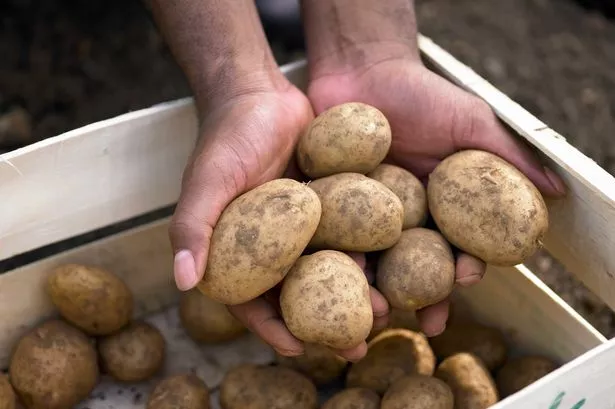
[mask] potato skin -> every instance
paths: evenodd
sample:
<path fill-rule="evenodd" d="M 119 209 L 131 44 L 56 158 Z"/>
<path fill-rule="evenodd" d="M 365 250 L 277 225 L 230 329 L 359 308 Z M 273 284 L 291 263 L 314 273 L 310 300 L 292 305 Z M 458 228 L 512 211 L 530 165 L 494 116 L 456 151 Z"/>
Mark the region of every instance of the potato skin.
<path fill-rule="evenodd" d="M 341 173 L 311 181 L 309 187 L 317 193 L 322 205 L 322 214 L 319 225 L 310 242 L 309 247 L 316 249 L 329 249 L 345 251 L 369 252 L 383 250 L 392 246 L 399 240 L 402 230 L 404 211 L 402 202 L 390 189 L 380 182 L 356 173 Z"/>
<path fill-rule="evenodd" d="M 398 196 L 403 204 L 404 212 L 403 230 L 415 227 L 423 226 L 427 220 L 428 210 L 426 189 L 418 178 L 405 169 L 394 165 L 382 163 L 375 169 L 366 175 L 367 176 L 382 183 L 386 186 Z"/>
<path fill-rule="evenodd" d="M 380 396 L 371 390 L 363 388 L 348 388 L 338 392 L 330 398 L 322 405 L 321 409 L 381 409 L 380 402 Z"/>
<path fill-rule="evenodd" d="M 414 374 L 433 375 L 436 363 L 436 359 L 425 336 L 421 333 L 405 329 L 386 329 L 368 343 L 368 351 L 365 357 L 350 366 L 346 379 L 346 387 L 361 387 L 370 389 L 383 395 L 393 382 L 405 375 Z"/>
<path fill-rule="evenodd" d="M 364 174 L 373 170 L 386 156 L 389 150 L 392 139 L 390 126 L 384 114 L 377 109 L 364 103 L 352 102 L 334 106 L 323 112 L 312 121 L 304 134 L 300 137 L 297 148 L 297 160 L 299 168 L 303 173 L 311 178 L 318 178 L 344 172 L 354 172 Z"/>
<path fill-rule="evenodd" d="M 512 266 L 521 263 L 541 247 L 543 239 L 548 230 L 549 222 L 548 210 L 541 194 L 528 178 L 513 166 L 497 156 L 483 151 L 473 150 L 466 150 L 454 154 L 444 159 L 430 175 L 427 190 L 429 210 L 440 231 L 452 244 L 467 253 L 475 256 L 489 264 L 501 266 Z"/>
<path fill-rule="evenodd" d="M 498 392 L 492 376 L 479 358 L 469 353 L 463 352 L 451 356 L 442 361 L 435 372 L 434 376 L 446 382 L 452 390 L 454 395 L 455 409 L 485 409 L 498 402 L 499 398 Z"/>
<path fill-rule="evenodd" d="M 65 320 L 90 335 L 97 336 L 110 334 L 118 330 L 127 324 L 132 317 L 134 306 L 133 295 L 122 279 L 107 270 L 98 267 L 75 264 L 67 264 L 55 268 L 48 277 L 47 290 L 53 303 Z"/>
<path fill-rule="evenodd" d="M 193 289 L 182 293 L 179 306 L 179 313 L 180 321 L 188 336 L 196 342 L 209 344 L 227 342 L 235 339 L 241 336 L 247 332 L 247 328 L 236 318 L 231 314 L 226 306 L 208 297 L 197 289 Z"/>
<path fill-rule="evenodd" d="M 454 409 L 454 399 L 452 391 L 448 385 L 440 379 L 430 376 L 416 374 L 404 376 L 395 381 L 385 393 L 382 399 L 380 409 Z"/>
<path fill-rule="evenodd" d="M 99 340 L 98 349 L 103 368 L 116 380 L 126 382 L 136 382 L 149 379 L 159 371 L 164 362 L 166 342 L 159 330 L 147 322 L 134 322 L 120 331 Z"/>
<path fill-rule="evenodd" d="M 307 246 L 319 223 L 321 214 L 321 207 L 319 199 L 312 189 L 301 183 L 290 179 L 276 179 L 265 183 L 239 196 L 226 207 L 214 229 L 210 244 L 207 267 L 204 276 L 198 287 L 203 293 L 214 300 L 227 305 L 240 304 L 256 298 L 279 283 Z"/>
<path fill-rule="evenodd" d="M 306 342 L 305 347 L 304 354 L 299 356 L 288 357 L 276 354 L 276 359 L 279 365 L 288 367 L 297 371 L 310 378 L 315 384 L 320 385 L 331 382 L 341 375 L 347 366 L 349 361 L 335 354 L 332 350 L 325 346 Z"/>
<path fill-rule="evenodd" d="M 496 376 L 496 383 L 501 397 L 504 398 L 517 392 L 548 374 L 557 368 L 556 364 L 546 357 L 530 355 L 514 359 L 506 363 L 498 372 Z"/>
<path fill-rule="evenodd" d="M 445 238 L 437 232 L 426 228 L 418 227 L 403 231 L 399 240 L 394 246 L 384 251 L 379 260 L 376 277 L 377 287 L 393 307 L 406 310 L 416 310 L 434 304 L 445 299 L 452 292 L 455 282 L 455 260 L 451 248 Z"/>
<path fill-rule="evenodd" d="M 280 296 L 281 315 L 288 328 L 293 335 L 304 342 L 321 344 L 336 349 L 345 349 L 357 346 L 367 338 L 373 325 L 373 314 L 368 283 L 364 273 L 355 261 L 345 253 L 333 250 L 322 250 L 299 258 L 286 277 L 282 285 Z"/>
<path fill-rule="evenodd" d="M 8 377 L 4 374 L 0 373 L 0 409 L 16 409 L 16 395 L 11 384 L 10 383 Z"/>
<path fill-rule="evenodd" d="M 73 406 L 89 396 L 98 381 L 99 372 L 96 351 L 91 340 L 81 331 L 60 320 L 49 320 L 36 327 L 26 334 L 17 342 L 10 361 L 9 374 L 12 385 L 26 408 L 66 409 Z"/>
<path fill-rule="evenodd" d="M 228 371 L 225 375 L 220 386 L 220 404 L 222 409 L 318 409 L 318 397 L 315 385 L 305 376 L 289 368 L 277 366 L 261 366 L 250 364 L 243 364 Z"/>
<path fill-rule="evenodd" d="M 193 374 L 177 374 L 165 378 L 157 383 L 149 397 L 146 408 L 149 409 L 210 409 L 210 396 L 208 387 L 200 378 Z"/>
<path fill-rule="evenodd" d="M 507 346 L 503 335 L 498 329 L 475 323 L 453 323 L 447 327 L 443 333 L 437 336 L 430 338 L 430 344 L 438 359 L 442 360 L 459 352 L 470 352 L 479 358 L 490 371 L 497 369 L 504 363 L 507 357 Z"/>

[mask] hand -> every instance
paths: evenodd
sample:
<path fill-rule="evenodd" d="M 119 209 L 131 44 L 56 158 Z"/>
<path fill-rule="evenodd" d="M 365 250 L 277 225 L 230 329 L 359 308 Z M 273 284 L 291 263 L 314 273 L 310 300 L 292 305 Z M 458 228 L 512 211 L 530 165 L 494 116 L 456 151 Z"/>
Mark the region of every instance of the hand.
<path fill-rule="evenodd" d="M 364 64 L 332 73 L 314 71 L 308 94 L 316 115 L 334 105 L 352 101 L 364 102 L 380 109 L 389 120 L 392 130 L 393 140 L 387 162 L 406 168 L 424 181 L 429 174 L 442 159 L 459 150 L 471 148 L 481 149 L 498 155 L 510 162 L 527 175 L 545 195 L 557 196 L 565 193 L 564 185 L 555 174 L 541 166 L 528 148 L 510 135 L 500 123 L 488 105 L 482 100 L 466 92 L 429 70 L 416 58 L 409 55 Z M 434 336 L 444 331 L 448 314 L 449 300 L 445 300 L 416 312 L 425 335 Z M 456 262 L 456 283 L 463 286 L 477 283 L 485 273 L 485 263 L 467 254 L 458 254 Z"/>

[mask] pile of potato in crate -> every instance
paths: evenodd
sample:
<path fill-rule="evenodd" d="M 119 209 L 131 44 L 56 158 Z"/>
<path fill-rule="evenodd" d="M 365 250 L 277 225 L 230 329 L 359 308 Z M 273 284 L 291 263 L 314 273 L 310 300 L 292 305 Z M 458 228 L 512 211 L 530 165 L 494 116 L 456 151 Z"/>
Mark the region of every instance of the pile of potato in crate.
<path fill-rule="evenodd" d="M 492 265 L 510 266 L 522 263 L 539 248 L 548 228 L 548 212 L 540 192 L 520 171 L 502 159 L 484 151 L 466 150 L 449 155 L 422 181 L 407 170 L 384 161 L 393 148 L 390 125 L 381 111 L 362 103 L 348 103 L 332 107 L 315 118 L 300 138 L 295 161 L 308 182 L 284 178 L 269 181 L 237 197 L 225 208 L 213 232 L 205 274 L 197 289 L 182 294 L 179 312 L 182 326 L 190 338 L 200 344 L 226 343 L 244 335 L 246 329 L 224 306 L 241 304 L 267 294 L 279 294 L 274 303 L 291 334 L 305 343 L 305 354 L 295 357 L 279 356 L 273 365 L 243 364 L 228 370 L 219 388 L 219 405 L 224 409 L 427 409 L 482 409 L 521 389 L 553 370 L 557 364 L 542 356 L 511 357 L 502 332 L 453 313 L 445 332 L 427 339 L 415 320 L 415 311 L 448 300 L 455 286 L 455 254 L 460 251 Z M 33 327 L 14 346 L 8 376 L 0 375 L 0 409 L 13 409 L 19 402 L 27 408 L 68 409 L 89 397 L 103 373 L 122 383 L 141 382 L 160 374 L 166 350 L 165 339 L 154 325 L 133 319 L 133 297 L 125 283 L 111 272 L 92 266 L 69 264 L 50 271 L 47 291 L 60 316 Z M 209 409 L 211 388 L 193 372 L 165 376 L 149 392 L 147 408 Z M 371 283 L 383 294 L 393 310 L 387 329 L 375 330 L 370 291 Z M 357 362 L 348 362 L 333 351 L 352 348 L 367 341 L 367 354 Z M 376 266 L 373 280 L 356 260 L 355 253 L 366 253 Z"/>

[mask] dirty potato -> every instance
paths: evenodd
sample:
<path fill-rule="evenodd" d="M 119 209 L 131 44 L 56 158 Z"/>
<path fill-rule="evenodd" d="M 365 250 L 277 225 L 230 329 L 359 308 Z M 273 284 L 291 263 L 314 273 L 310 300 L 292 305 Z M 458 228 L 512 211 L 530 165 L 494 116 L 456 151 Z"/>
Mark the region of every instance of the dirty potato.
<path fill-rule="evenodd" d="M 229 305 L 244 303 L 257 297 L 272 288 L 282 280 L 290 268 L 302 253 L 311 239 L 319 223 L 321 212 L 320 201 L 314 191 L 302 183 L 289 179 L 276 179 L 261 185 L 239 196 L 226 207 L 214 229 L 210 244 L 207 266 L 204 276 L 198 287 L 204 294 L 218 302 Z"/>
<path fill-rule="evenodd" d="M 311 178 L 318 178 L 344 172 L 354 172 L 364 174 L 373 170 L 386 156 L 389 150 L 392 139 L 390 126 L 385 116 L 377 109 L 363 103 L 351 102 L 332 107 L 320 114 L 313 120 L 304 134 L 300 137 L 297 148 L 297 160 L 299 168 L 303 173 Z"/>
<path fill-rule="evenodd" d="M 382 395 L 393 382 L 405 375 L 414 374 L 432 375 L 436 364 L 436 360 L 426 337 L 420 333 L 405 329 L 386 329 L 369 342 L 366 356 L 357 362 L 351 365 L 346 378 L 346 387 L 361 387 L 370 389 Z"/>
<path fill-rule="evenodd" d="M 177 374 L 165 378 L 158 382 L 148 398 L 146 409 L 210 409 L 210 396 L 208 387 L 200 378 L 193 374 Z"/>
<path fill-rule="evenodd" d="M 496 376 L 496 383 L 499 391 L 502 398 L 506 397 L 519 391 L 545 376 L 557 368 L 557 365 L 551 360 L 545 357 L 531 355 L 514 359 L 506 363 L 498 372 Z"/>
<path fill-rule="evenodd" d="M 439 379 L 431 376 L 416 374 L 403 376 L 395 381 L 385 393 L 382 399 L 380 409 L 454 409 L 454 399 L 453 394 L 450 388 L 446 383 Z"/>
<path fill-rule="evenodd" d="M 195 289 L 182 293 L 179 308 L 179 315 L 181 324 L 190 338 L 199 343 L 221 343 L 233 340 L 241 336 L 247 332 L 246 327 L 236 318 L 231 314 L 226 306 L 212 299 Z"/>
<path fill-rule="evenodd" d="M 81 331 L 60 320 L 49 320 L 31 330 L 18 341 L 11 357 L 9 371 L 10 381 L 25 407 L 31 409 L 45 408 L 50 409 L 63 409 L 72 407 L 90 395 L 98 380 L 99 372 L 96 351 L 92 341 Z"/>
<path fill-rule="evenodd" d="M 286 366 L 295 370 L 305 375 L 318 385 L 329 383 L 339 377 L 347 367 L 348 361 L 334 353 L 330 348 L 319 344 L 305 343 L 304 355 L 288 357 L 276 354 L 276 358 L 279 365 Z"/>
<path fill-rule="evenodd" d="M 312 181 L 308 186 L 318 194 L 322 207 L 322 215 L 317 229 L 309 244 L 310 248 L 319 249 L 331 249 L 343 251 L 369 252 L 383 250 L 392 246 L 399 240 L 402 230 L 404 211 L 402 202 L 390 189 L 380 182 L 356 173 L 341 173 Z"/>
<path fill-rule="evenodd" d="M 371 390 L 363 388 L 347 388 L 338 392 L 326 401 L 320 409 L 381 409 L 380 402 L 380 397 L 378 394 Z"/>
<path fill-rule="evenodd" d="M 543 239 L 548 229 L 548 210 L 541 194 L 528 178 L 513 166 L 494 154 L 477 150 L 466 150 L 454 154 L 444 159 L 429 176 L 427 191 L 429 211 L 442 234 L 454 245 L 465 252 L 493 265 L 512 266 L 523 262 L 542 246 Z"/>
<path fill-rule="evenodd" d="M 357 263 L 347 254 L 333 250 L 322 250 L 310 255 L 302 256 L 291 269 L 283 282 L 280 295 L 280 304 L 282 317 L 291 333 L 299 339 L 308 343 L 316 343 L 336 349 L 347 349 L 357 346 L 367 338 L 373 325 L 373 314 L 369 286 L 364 273 Z"/>
<path fill-rule="evenodd" d="M 126 382 L 136 382 L 149 379 L 157 373 L 164 363 L 165 349 L 165 340 L 157 328 L 145 322 L 134 322 L 120 331 L 99 340 L 98 345 L 102 366 L 115 380 Z"/>
<path fill-rule="evenodd" d="M 399 197 L 403 205 L 404 213 L 403 230 L 424 225 L 427 219 L 428 211 L 426 190 L 420 180 L 410 172 L 398 166 L 383 163 L 371 172 L 367 174 L 367 176 L 384 184 Z"/>
<path fill-rule="evenodd" d="M 275 366 L 263 366 L 248 364 L 243 364 L 228 371 L 222 381 L 220 388 L 220 403 L 222 409 L 318 409 L 318 397 L 315 385 L 305 376 L 287 367 Z"/>
<path fill-rule="evenodd" d="M 59 311 L 63 318 L 88 334 L 96 336 L 109 334 L 118 330 L 128 323 L 132 316 L 134 305 L 132 293 L 123 280 L 111 272 L 101 268 L 77 264 L 67 264 L 55 268 L 48 277 L 47 289 L 53 303 Z"/>
<path fill-rule="evenodd" d="M 16 409 L 16 397 L 15 392 L 8 379 L 7 375 L 0 373 L 0 409 Z"/>

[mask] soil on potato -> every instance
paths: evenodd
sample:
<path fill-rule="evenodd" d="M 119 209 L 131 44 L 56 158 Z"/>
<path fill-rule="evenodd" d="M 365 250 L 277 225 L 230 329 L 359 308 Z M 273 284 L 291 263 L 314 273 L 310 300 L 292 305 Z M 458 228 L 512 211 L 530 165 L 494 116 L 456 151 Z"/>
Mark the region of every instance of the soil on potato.
<path fill-rule="evenodd" d="M 0 152 L 61 133 L 89 123 L 166 101 L 190 95 L 185 79 L 173 60 L 143 6 L 136 0 L 45 1 L 5 0 L 0 5 L 0 117 L 21 108 L 29 115 L 31 125 L 22 127 L 18 141 L 0 141 Z M 612 142 L 615 116 L 615 25 L 596 11 L 589 11 L 570 0 L 415 0 L 420 30 L 470 66 L 567 138 L 574 145 L 615 175 L 615 146 Z M 575 280 L 546 253 L 540 252 L 529 263 L 543 280 L 608 337 L 615 335 L 615 316 L 594 296 Z M 274 44 L 278 62 L 283 63 L 294 57 L 295 53 Z M 585 3 L 598 4 L 599 0 L 578 0 Z"/>

